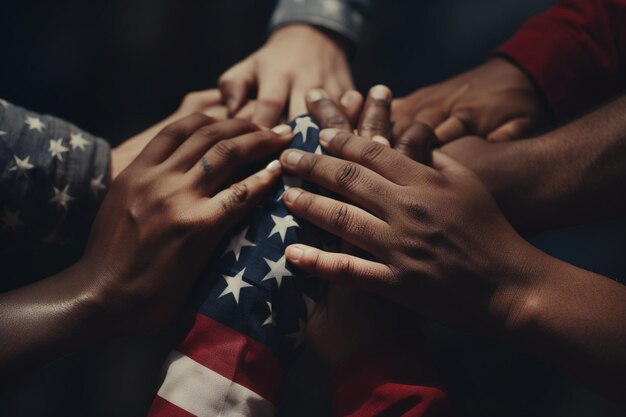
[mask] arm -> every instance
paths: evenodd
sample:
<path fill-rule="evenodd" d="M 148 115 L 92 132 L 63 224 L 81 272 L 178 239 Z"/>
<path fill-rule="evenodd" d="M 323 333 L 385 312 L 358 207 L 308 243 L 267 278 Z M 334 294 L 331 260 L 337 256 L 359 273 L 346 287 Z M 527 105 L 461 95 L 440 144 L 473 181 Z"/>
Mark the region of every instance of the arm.
<path fill-rule="evenodd" d="M 279 175 L 279 170 L 268 168 L 228 188 L 223 189 L 238 168 L 270 155 L 285 146 L 293 135 L 261 131 L 248 122 L 233 120 L 215 123 L 213 119 L 196 113 L 167 126 L 151 141 L 134 161 L 112 184 L 95 219 L 84 254 L 78 262 L 63 272 L 34 284 L 0 294 L 0 372 L 6 376 L 17 375 L 104 338 L 141 332 L 165 324 L 173 317 L 225 231 L 246 214 L 272 186 Z M 236 164 L 231 163 L 233 152 L 239 156 Z M 208 178 L 205 166 L 215 168 Z M 220 139 L 229 139 L 228 147 Z"/>
<path fill-rule="evenodd" d="M 445 145 L 442 150 L 475 172 L 491 191 L 509 220 L 519 229 L 527 232 L 598 219 L 623 215 L 626 203 L 621 192 L 626 184 L 626 121 L 623 116 L 626 112 L 626 100 L 625 96 L 563 127 L 532 139 L 507 143 L 489 144 L 478 138 L 467 138 Z"/>
<path fill-rule="evenodd" d="M 293 245 L 286 249 L 287 259 L 299 268 L 335 283 L 377 293 L 443 324 L 505 337 L 545 358 L 590 386 L 621 401 L 626 390 L 626 324 L 626 288 L 612 280 L 565 264 L 544 254 L 522 239 L 509 224 L 480 180 L 472 172 L 441 152 L 433 152 L 433 169 L 413 161 L 394 150 L 360 137 L 331 129 L 321 132 L 320 141 L 332 156 L 299 154 L 295 151 L 284 152 L 280 159 L 284 169 L 306 181 L 321 185 L 345 198 L 347 203 L 292 188 L 283 197 L 290 211 L 351 243 L 369 254 L 368 260 L 347 254 L 331 253 L 303 245 Z"/>
<path fill-rule="evenodd" d="M 626 51 L 626 30 L 623 23 L 626 18 L 626 0 L 560 0 L 550 9 L 526 22 L 513 38 L 497 49 L 496 54 L 506 57 L 519 65 L 531 77 L 541 90 L 559 119 L 569 118 L 590 108 L 609 98 L 626 87 L 626 75 L 623 58 Z"/>
<path fill-rule="evenodd" d="M 621 403 L 625 403 L 624 394 L 626 390 L 626 323 L 626 287 L 609 278 L 572 266 L 537 250 L 527 259 L 532 268 L 526 268 L 517 279 L 530 284 L 527 288 L 524 302 L 517 309 L 508 313 L 507 326 L 503 336 L 516 345 L 534 354 L 593 389 Z"/>

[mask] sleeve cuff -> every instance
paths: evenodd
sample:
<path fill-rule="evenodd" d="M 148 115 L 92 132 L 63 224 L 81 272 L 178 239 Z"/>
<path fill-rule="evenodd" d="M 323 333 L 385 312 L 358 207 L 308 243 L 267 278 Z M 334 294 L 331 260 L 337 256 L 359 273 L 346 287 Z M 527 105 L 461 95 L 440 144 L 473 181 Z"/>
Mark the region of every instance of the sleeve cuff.
<path fill-rule="evenodd" d="M 108 184 L 110 156 L 110 147 L 107 141 L 94 136 L 63 120 L 47 115 L 41 115 L 1 100 L 0 117 L 0 130 L 4 131 L 0 139 L 2 162 L 6 163 L 6 168 L 0 175 L 0 185 L 5 203 L 0 209 L 8 210 L 19 215 L 19 223 L 10 237 L 20 247 L 33 247 L 50 244 L 62 245 L 81 241 L 87 236 L 92 222 L 103 198 Z"/>
<path fill-rule="evenodd" d="M 358 350 L 340 364 L 333 373 L 331 380 L 331 393 L 333 405 L 333 415 L 340 417 L 359 417 L 379 415 L 417 416 L 453 416 L 444 391 L 432 383 L 429 367 L 426 363 L 425 356 L 421 349 L 418 338 L 413 334 L 403 334 L 398 336 Z"/>
<path fill-rule="evenodd" d="M 546 12 L 531 19 L 516 33 L 514 37 L 495 50 L 494 54 L 510 60 L 522 68 L 541 90 L 558 120 L 562 121 L 577 115 L 587 110 L 618 91 L 615 63 L 612 53 L 613 49 L 608 43 L 604 47 L 600 47 L 607 39 L 593 39 L 577 25 L 581 18 L 579 12 L 564 6 L 556 6 Z"/>
<path fill-rule="evenodd" d="M 274 30 L 278 28 L 289 24 L 300 23 L 308 24 L 324 28 L 339 34 L 356 44 L 359 42 L 364 20 L 363 13 L 351 6 L 346 2 L 337 0 L 311 1 L 281 0 L 271 19 L 270 25 L 270 29 Z"/>

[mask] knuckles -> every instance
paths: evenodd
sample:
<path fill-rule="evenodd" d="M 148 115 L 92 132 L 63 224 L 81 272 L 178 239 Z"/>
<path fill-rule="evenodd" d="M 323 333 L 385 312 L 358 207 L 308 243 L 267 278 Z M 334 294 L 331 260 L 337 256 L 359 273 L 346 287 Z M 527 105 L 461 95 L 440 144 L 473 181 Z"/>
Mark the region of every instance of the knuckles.
<path fill-rule="evenodd" d="M 360 168 L 355 163 L 349 162 L 345 162 L 340 166 L 335 175 L 336 184 L 341 188 L 348 189 L 352 187 L 357 181 L 360 176 Z"/>
<path fill-rule="evenodd" d="M 212 147 L 212 151 L 216 153 L 223 163 L 227 165 L 236 162 L 240 155 L 241 150 L 239 148 L 233 141 L 227 140 L 222 140 Z"/>
<path fill-rule="evenodd" d="M 385 150 L 385 146 L 377 142 L 369 141 L 361 150 L 361 159 L 366 163 L 370 163 L 376 161 Z"/>
<path fill-rule="evenodd" d="M 222 133 L 221 132 L 216 126 L 212 125 L 206 125 L 201 127 L 194 133 L 208 140 L 213 140 L 218 139 L 222 137 Z"/>
<path fill-rule="evenodd" d="M 366 118 L 362 121 L 360 130 L 365 131 L 374 131 L 378 132 L 382 131 L 386 131 L 388 127 L 388 120 L 382 117 L 376 116 L 371 116 L 371 115 Z"/>
<path fill-rule="evenodd" d="M 226 198 L 220 202 L 223 210 L 226 215 L 248 200 L 249 191 L 246 185 L 242 183 L 237 183 L 229 186 L 229 191 Z"/>
<path fill-rule="evenodd" d="M 324 128 L 342 128 L 348 124 L 347 120 L 346 119 L 343 115 L 339 114 L 331 114 L 322 119 L 324 120 L 323 124 Z"/>
<path fill-rule="evenodd" d="M 337 230 L 342 231 L 347 230 L 350 226 L 351 220 L 352 220 L 347 206 L 343 204 L 336 204 L 332 211 L 330 218 L 331 218 L 332 224 Z"/>

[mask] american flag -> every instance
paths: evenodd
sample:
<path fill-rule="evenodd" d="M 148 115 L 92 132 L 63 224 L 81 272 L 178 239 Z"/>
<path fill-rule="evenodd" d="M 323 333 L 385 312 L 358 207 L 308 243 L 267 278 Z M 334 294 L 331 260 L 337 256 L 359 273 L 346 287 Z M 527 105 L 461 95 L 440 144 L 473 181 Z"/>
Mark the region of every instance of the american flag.
<path fill-rule="evenodd" d="M 283 176 L 282 180 L 241 226 L 227 239 L 202 276 L 197 295 L 198 300 L 186 325 L 188 330 L 182 341 L 170 354 L 165 363 L 165 377 L 149 413 L 150 417 L 207 416 L 272 416 L 276 411 L 282 375 L 302 346 L 307 319 L 311 316 L 325 288 L 319 279 L 307 276 L 285 261 L 284 251 L 287 245 L 297 243 L 329 248 L 337 243 L 336 239 L 302 220 L 291 215 L 282 203 L 281 197 L 288 188 L 296 186 L 315 191 L 311 184 L 302 184 L 295 177 Z M 318 138 L 319 129 L 309 116 L 301 116 L 291 123 L 295 135 L 290 147 L 321 154 Z"/>

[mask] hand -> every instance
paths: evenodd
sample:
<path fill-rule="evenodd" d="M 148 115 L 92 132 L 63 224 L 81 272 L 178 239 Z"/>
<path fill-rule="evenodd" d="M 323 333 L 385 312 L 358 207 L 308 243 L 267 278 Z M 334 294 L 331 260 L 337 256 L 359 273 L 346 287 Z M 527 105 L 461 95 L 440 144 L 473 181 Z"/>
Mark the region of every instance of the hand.
<path fill-rule="evenodd" d="M 391 107 L 392 93 L 390 89 L 383 85 L 378 85 L 371 88 L 364 104 L 361 94 L 354 90 L 348 91 L 342 98 L 339 105 L 332 101 L 324 90 L 318 89 L 310 91 L 307 95 L 307 105 L 309 113 L 319 122 L 322 128 L 333 128 L 350 132 L 355 131 L 362 137 L 390 146 L 389 138 L 391 137 Z M 432 129 L 423 123 L 415 122 L 400 135 L 394 142 L 393 148 L 418 162 L 429 163 L 432 148 L 439 143 Z"/>
<path fill-rule="evenodd" d="M 269 156 L 287 145 L 292 136 L 288 125 L 276 129 L 282 136 L 271 131 L 260 131 L 250 122 L 234 119 L 220 122 L 201 114 L 193 114 L 165 127 L 113 183 L 96 217 L 85 254 L 79 263 L 82 270 L 94 277 L 90 293 L 95 294 L 110 323 L 120 327 L 122 334 L 164 324 L 174 314 L 225 231 L 244 216 L 270 188 L 279 175 L 278 162 L 225 190 L 229 180 L 243 166 Z"/>
<path fill-rule="evenodd" d="M 306 96 L 307 111 L 319 122 L 322 128 L 333 128 L 350 132 L 357 131 L 363 137 L 387 143 L 391 133 L 391 122 L 390 118 L 392 94 L 388 87 L 382 85 L 378 85 L 371 88 L 365 101 L 360 93 L 355 90 L 350 90 L 342 96 L 339 104 L 334 101 L 324 89 L 314 89 L 309 91 Z"/>
<path fill-rule="evenodd" d="M 111 151 L 111 179 L 115 179 L 139 154 L 150 140 L 161 130 L 170 123 L 197 112 L 218 119 L 226 119 L 228 115 L 226 109 L 221 103 L 222 100 L 220 91 L 216 89 L 211 89 L 202 91 L 192 92 L 186 95 L 178 109 L 170 116 L 153 126 L 121 143 Z"/>
<path fill-rule="evenodd" d="M 504 59 L 494 58 L 482 65 L 447 81 L 420 89 L 408 96 L 397 100 L 393 104 L 394 136 L 399 137 L 415 120 L 424 123 L 435 129 L 436 136 L 442 141 L 446 142 L 468 135 L 477 135 L 486 138 L 490 141 L 502 141 L 518 139 L 532 132 L 545 123 L 549 116 L 549 111 L 543 103 L 534 85 L 521 70 Z"/>
<path fill-rule="evenodd" d="M 398 307 L 374 295 L 348 289 L 331 284 L 327 295 L 320 303 L 307 324 L 307 339 L 312 348 L 327 363 L 334 367 L 353 352 L 363 346 L 380 341 L 397 333 L 409 330 L 416 331 L 420 320 Z M 391 132 L 390 116 L 392 93 L 388 87 L 379 85 L 370 89 L 366 102 L 357 90 L 348 91 L 337 105 L 322 88 L 311 90 L 306 96 L 308 111 L 323 128 L 336 128 L 350 133 L 357 130 L 362 137 L 390 146 L 388 139 Z M 345 253 L 356 253 L 352 246 L 343 242 L 340 250 Z"/>
<path fill-rule="evenodd" d="M 218 84 L 231 115 L 237 114 L 253 91 L 257 91 L 256 104 L 251 120 L 257 124 L 268 127 L 275 126 L 289 101 L 289 119 L 306 112 L 304 96 L 310 89 L 320 87 L 327 90 L 333 100 L 338 101 L 345 92 L 354 87 L 346 56 L 339 44 L 319 30 L 307 25 L 289 25 L 275 31 L 262 48 L 227 71 L 220 77 Z"/>
<path fill-rule="evenodd" d="M 305 245 L 292 245 L 286 249 L 287 259 L 296 266 L 314 275 L 328 279 L 335 283 L 377 293 L 440 322 L 460 327 L 500 329 L 516 318 L 530 291 L 532 274 L 526 274 L 528 259 L 535 254 L 535 249 L 523 240 L 506 221 L 493 199 L 476 176 L 450 158 L 436 151 L 433 156 L 434 169 L 418 163 L 383 145 L 346 133 L 329 129 L 320 133 L 321 144 L 335 157 L 307 154 L 293 150 L 285 151 L 280 159 L 284 170 L 338 194 L 353 204 L 345 203 L 294 188 L 285 194 L 284 200 L 289 210 L 372 255 L 374 260 L 368 260 L 344 254 L 327 253 Z"/>

